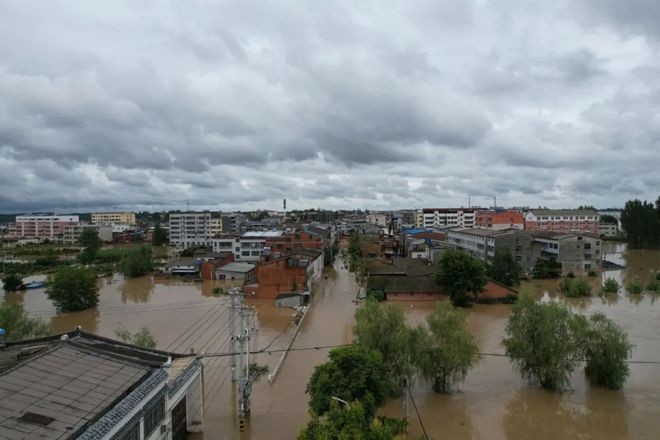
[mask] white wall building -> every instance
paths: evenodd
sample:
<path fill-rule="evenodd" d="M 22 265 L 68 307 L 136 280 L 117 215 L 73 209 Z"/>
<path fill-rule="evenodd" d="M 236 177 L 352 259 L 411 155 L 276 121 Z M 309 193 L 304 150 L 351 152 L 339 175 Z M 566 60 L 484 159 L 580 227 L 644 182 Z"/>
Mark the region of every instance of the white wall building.
<path fill-rule="evenodd" d="M 456 209 L 450 208 L 426 208 L 417 212 L 416 225 L 419 228 L 450 227 L 471 228 L 475 226 L 476 209 L 468 209 L 460 208 Z"/>
<path fill-rule="evenodd" d="M 207 246 L 211 245 L 211 213 L 172 213 L 169 217 L 170 239 L 170 244 L 182 249 L 199 246 Z"/>
<path fill-rule="evenodd" d="M 285 232 L 278 230 L 271 231 L 249 231 L 240 236 L 222 236 L 211 238 L 213 252 L 232 252 L 236 261 L 241 261 L 254 262 L 259 261 L 264 252 L 271 249 L 267 245 L 267 239 L 272 238 L 277 238 L 282 236 Z"/>

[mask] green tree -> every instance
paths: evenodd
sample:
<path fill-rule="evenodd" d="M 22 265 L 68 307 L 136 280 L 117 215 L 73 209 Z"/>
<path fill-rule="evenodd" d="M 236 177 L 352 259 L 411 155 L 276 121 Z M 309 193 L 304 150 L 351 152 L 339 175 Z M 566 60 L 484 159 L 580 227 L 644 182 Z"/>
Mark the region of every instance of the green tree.
<path fill-rule="evenodd" d="M 101 247 L 102 243 L 99 237 L 97 230 L 90 228 L 84 228 L 81 234 L 80 239 L 80 243 L 84 248 L 80 255 L 80 261 L 85 264 L 89 264 L 93 262 L 96 257 L 98 251 Z"/>
<path fill-rule="evenodd" d="M 469 298 L 468 294 L 472 293 L 476 295 L 483 290 L 486 282 L 485 268 L 482 262 L 463 252 L 453 250 L 449 250 L 443 254 L 439 265 L 439 269 L 435 276 L 436 283 L 443 285 L 449 294 L 452 304 L 459 307 L 466 307 L 469 303 Z"/>
<path fill-rule="evenodd" d="M 611 278 L 607 278 L 604 283 L 603 286 L 603 292 L 609 294 L 618 293 L 620 286 L 618 282 L 615 279 Z"/>
<path fill-rule="evenodd" d="M 591 383 L 613 389 L 620 389 L 629 375 L 627 360 L 631 355 L 633 346 L 629 343 L 627 335 L 620 327 L 601 313 L 597 313 L 591 316 L 584 341 L 584 357 L 586 361 L 585 374 Z"/>
<path fill-rule="evenodd" d="M 43 320 L 36 318 L 30 318 L 23 308 L 21 304 L 6 302 L 0 305 L 0 328 L 5 329 L 5 341 L 13 341 L 46 336 L 50 334 L 50 330 L 48 326 Z"/>
<path fill-rule="evenodd" d="M 402 420 L 379 417 L 374 418 L 360 401 L 348 402 L 348 406 L 338 402 L 333 402 L 329 411 L 323 416 L 314 415 L 305 427 L 301 429 L 297 437 L 298 440 L 391 440 L 404 429 L 405 424 Z"/>
<path fill-rule="evenodd" d="M 16 274 L 8 274 L 3 280 L 3 288 L 5 292 L 13 292 L 19 290 L 23 287 L 23 281 L 20 275 Z"/>
<path fill-rule="evenodd" d="M 96 276 L 94 272 L 85 269 L 73 267 L 61 267 L 54 275 L 48 284 L 46 292 L 48 296 L 55 304 L 58 309 L 65 312 L 84 310 L 98 305 L 98 290 Z"/>
<path fill-rule="evenodd" d="M 562 267 L 560 263 L 553 259 L 537 258 L 533 267 L 532 274 L 535 279 L 558 278 L 561 274 Z"/>
<path fill-rule="evenodd" d="M 368 299 L 363 306 L 358 308 L 355 313 L 356 324 L 353 329 L 356 344 L 369 351 L 375 351 L 381 354 L 386 371 L 392 382 L 393 394 L 401 391 L 404 379 L 411 377 L 413 370 L 411 347 L 411 331 L 406 325 L 402 307 L 394 304 L 381 304 L 373 299 Z"/>
<path fill-rule="evenodd" d="M 538 381 L 545 389 L 562 390 L 568 383 L 570 375 L 577 366 L 582 353 L 582 342 L 587 320 L 570 312 L 565 306 L 558 303 L 537 303 L 531 293 L 523 292 L 514 306 L 506 327 L 506 337 L 503 341 L 506 351 L 514 366 L 521 374 L 524 379 Z"/>
<path fill-rule="evenodd" d="M 496 248 L 494 256 L 493 263 L 489 268 L 490 276 L 496 281 L 508 286 L 514 286 L 519 284 L 522 271 L 522 269 L 516 261 L 508 248 Z"/>
<path fill-rule="evenodd" d="M 155 246 L 161 246 L 167 242 L 167 235 L 166 231 L 162 228 L 160 223 L 156 223 L 154 229 L 152 237 L 152 245 Z"/>
<path fill-rule="evenodd" d="M 621 216 L 621 223 L 626 235 L 626 239 L 630 247 L 636 248 L 657 247 L 660 243 L 660 219 L 657 212 L 652 203 L 635 199 L 627 202 Z"/>
<path fill-rule="evenodd" d="M 595 212 L 596 208 L 592 205 L 581 205 L 576 209 L 581 210 L 594 210 Z"/>
<path fill-rule="evenodd" d="M 475 365 L 479 358 L 478 349 L 471 334 L 464 327 L 464 314 L 446 302 L 440 302 L 436 303 L 436 309 L 427 318 L 428 329 L 420 327 L 421 336 L 418 340 L 415 349 L 415 362 L 422 376 L 433 384 L 434 392 L 446 392 L 453 386 L 464 381 L 470 368 Z"/>
<path fill-rule="evenodd" d="M 150 273 L 153 269 L 152 248 L 141 246 L 127 251 L 120 262 L 120 269 L 123 274 L 129 277 L 139 277 Z"/>
<path fill-rule="evenodd" d="M 316 367 L 307 386 L 306 391 L 310 396 L 309 406 L 315 414 L 322 415 L 330 409 L 333 396 L 350 402 L 356 400 L 365 402 L 365 408 L 371 417 L 375 413 L 375 409 L 385 403 L 391 392 L 391 383 L 380 354 L 375 351 L 368 351 L 359 346 L 349 346 L 332 350 L 329 354 L 329 361 Z"/>
<path fill-rule="evenodd" d="M 132 333 L 122 325 L 114 330 L 116 337 L 122 341 L 128 343 L 138 346 L 148 348 L 156 348 L 157 343 L 152 333 L 147 327 L 143 327 L 135 333 Z"/>
<path fill-rule="evenodd" d="M 581 278 L 568 278 L 564 278 L 560 284 L 560 290 L 568 297 L 576 298 L 577 297 L 586 297 L 591 295 L 591 287 L 585 279 Z"/>

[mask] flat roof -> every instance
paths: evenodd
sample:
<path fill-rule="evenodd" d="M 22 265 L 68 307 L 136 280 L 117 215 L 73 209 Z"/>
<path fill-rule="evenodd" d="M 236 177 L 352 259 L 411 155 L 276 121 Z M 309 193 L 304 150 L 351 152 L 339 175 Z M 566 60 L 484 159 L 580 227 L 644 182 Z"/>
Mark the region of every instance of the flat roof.
<path fill-rule="evenodd" d="M 449 233 L 455 232 L 456 233 L 461 233 L 473 235 L 491 237 L 495 237 L 508 234 L 514 232 L 523 232 L 515 229 L 496 230 L 492 229 L 476 228 L 457 228 L 449 231 Z"/>
<path fill-rule="evenodd" d="M 554 216 L 563 215 L 574 215 L 572 216 L 581 215 L 598 215 L 598 211 L 589 209 L 587 210 L 562 209 L 561 209 L 530 209 L 529 212 L 531 212 L 535 215 L 556 215 Z"/>
<path fill-rule="evenodd" d="M 217 270 L 246 273 L 252 270 L 256 267 L 251 264 L 243 262 L 231 262 L 227 264 L 216 269 Z"/>
<path fill-rule="evenodd" d="M 248 238 L 260 238 L 277 237 L 282 236 L 284 232 L 280 230 L 272 230 L 268 231 L 249 231 L 244 233 L 241 237 Z"/>

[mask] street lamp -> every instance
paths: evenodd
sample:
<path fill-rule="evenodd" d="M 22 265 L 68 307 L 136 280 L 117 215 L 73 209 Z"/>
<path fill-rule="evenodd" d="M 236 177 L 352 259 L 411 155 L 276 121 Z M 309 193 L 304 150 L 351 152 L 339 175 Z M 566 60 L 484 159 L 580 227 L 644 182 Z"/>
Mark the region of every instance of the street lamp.
<path fill-rule="evenodd" d="M 349 403 L 346 401 L 337 397 L 333 396 L 331 396 L 331 399 L 338 401 L 346 405 L 346 408 L 349 409 L 350 407 Z"/>

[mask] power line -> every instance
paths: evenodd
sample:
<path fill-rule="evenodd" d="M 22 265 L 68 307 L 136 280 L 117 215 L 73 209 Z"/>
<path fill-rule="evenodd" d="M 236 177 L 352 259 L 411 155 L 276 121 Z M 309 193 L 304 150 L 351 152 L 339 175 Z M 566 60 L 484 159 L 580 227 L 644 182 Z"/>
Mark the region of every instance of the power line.
<path fill-rule="evenodd" d="M 410 390 L 410 388 L 408 388 L 408 393 L 411 400 L 413 404 L 413 406 L 417 415 L 418 420 L 422 429 L 424 436 L 426 440 L 429 440 L 429 437 L 427 433 L 421 417 L 417 407 L 416 403 L 412 394 Z"/>
<path fill-rule="evenodd" d="M 221 305 L 222 304 L 217 304 L 216 306 L 212 307 L 199 318 L 201 319 L 198 320 L 181 333 L 167 346 L 166 350 L 168 350 L 172 347 L 176 346 L 177 342 L 192 329 L 196 327 L 202 320 L 206 318 L 208 314 L 215 313 L 217 310 L 217 306 Z"/>

